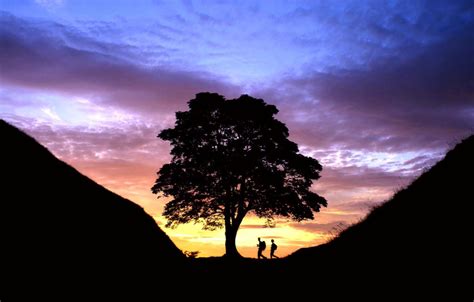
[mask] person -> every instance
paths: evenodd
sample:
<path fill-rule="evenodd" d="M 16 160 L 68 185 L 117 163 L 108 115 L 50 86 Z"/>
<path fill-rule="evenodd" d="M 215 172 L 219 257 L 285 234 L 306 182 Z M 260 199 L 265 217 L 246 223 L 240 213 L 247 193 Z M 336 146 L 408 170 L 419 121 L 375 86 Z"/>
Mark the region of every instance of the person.
<path fill-rule="evenodd" d="M 274 254 L 278 246 L 275 244 L 274 239 L 271 239 L 272 244 L 271 245 L 270 257 L 271 259 L 274 258 L 280 258 Z"/>
<path fill-rule="evenodd" d="M 266 248 L 266 244 L 265 241 L 262 241 L 259 236 L 258 241 L 258 245 L 257 243 L 258 251 L 258 259 L 264 258 L 262 259 L 267 259 L 267 257 L 265 257 L 262 253 L 265 249 Z"/>

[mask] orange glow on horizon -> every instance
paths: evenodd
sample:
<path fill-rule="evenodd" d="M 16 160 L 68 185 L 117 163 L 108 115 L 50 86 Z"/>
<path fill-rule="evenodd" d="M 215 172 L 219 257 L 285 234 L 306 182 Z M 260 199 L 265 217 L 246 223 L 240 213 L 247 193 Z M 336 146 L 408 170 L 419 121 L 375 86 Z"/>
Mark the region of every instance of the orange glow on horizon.
<path fill-rule="evenodd" d="M 160 227 L 182 251 L 199 251 L 199 257 L 222 256 L 225 252 L 225 242 L 224 229 L 209 231 L 203 230 L 201 225 L 192 223 L 181 225 L 174 229 L 165 228 L 165 219 L 161 214 L 167 199 L 163 198 L 158 199 L 150 190 L 156 174 L 156 167 L 148 165 L 137 165 L 131 170 L 129 166 L 117 167 L 105 165 L 98 168 L 94 163 L 86 162 L 71 163 L 77 169 L 97 182 L 114 192 L 142 206 L 146 212 L 152 216 Z M 338 208 L 339 203 L 333 202 L 329 198 L 329 208 L 321 208 L 321 212 L 315 214 L 315 220 L 298 223 L 285 220 L 276 220 L 276 227 L 272 228 L 264 227 L 265 220 L 259 219 L 251 214 L 246 216 L 238 232 L 236 242 L 238 250 L 242 256 L 256 258 L 257 250 L 257 238 L 260 237 L 266 240 L 269 247 L 270 240 L 274 239 L 278 247 L 276 255 L 283 257 L 292 253 L 301 248 L 315 246 L 327 242 L 338 232 L 334 228 L 334 224 L 343 222 L 346 226 L 355 222 L 366 214 L 368 209 L 350 209 Z M 358 191 L 356 199 L 364 199 L 363 192 Z M 380 192 L 381 196 L 389 196 L 391 192 Z M 347 199 L 347 192 L 342 192 L 343 200 Z M 320 182 L 318 186 L 323 189 L 324 184 Z M 268 255 L 270 251 L 268 247 L 264 254 Z M 336 196 L 333 192 L 330 197 Z"/>

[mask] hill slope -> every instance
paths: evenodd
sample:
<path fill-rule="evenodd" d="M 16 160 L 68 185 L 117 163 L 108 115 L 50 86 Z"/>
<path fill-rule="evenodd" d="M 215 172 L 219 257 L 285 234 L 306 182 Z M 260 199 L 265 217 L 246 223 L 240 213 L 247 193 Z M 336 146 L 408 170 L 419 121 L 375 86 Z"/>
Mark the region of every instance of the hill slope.
<path fill-rule="evenodd" d="M 1 169 L 1 187 L 0 218 L 2 245 L 2 271 L 9 281 L 7 285 L 11 288 L 40 284 L 46 292 L 48 287 L 70 286 L 84 289 L 87 284 L 101 286 L 106 282 L 129 284 L 137 282 L 147 273 L 160 274 L 164 275 L 174 270 L 185 260 L 180 251 L 157 225 L 151 216 L 147 215 L 141 207 L 113 193 L 81 174 L 70 166 L 54 157 L 49 151 L 27 135 L 0 119 L 0 134 L 2 145 L 0 153 Z"/>
<path fill-rule="evenodd" d="M 319 271 L 332 268 L 338 270 L 340 274 L 357 274 L 363 272 L 369 276 L 364 280 L 391 280 L 398 277 L 400 285 L 406 282 L 420 285 L 427 281 L 432 286 L 441 285 L 440 290 L 448 284 L 461 287 L 472 280 L 472 246 L 474 235 L 472 224 L 472 207 L 474 203 L 474 136 L 470 136 L 448 152 L 444 159 L 422 175 L 406 188 L 396 193 L 389 201 L 374 209 L 364 220 L 341 233 L 339 237 L 324 245 L 298 250 L 287 258 L 291 267 L 296 268 L 303 264 L 315 268 Z"/>
<path fill-rule="evenodd" d="M 192 263 L 196 280 L 205 280 L 195 286 L 217 284 L 235 297 L 248 300 L 249 293 L 258 293 L 269 300 L 282 298 L 283 292 L 293 300 L 308 299 L 314 300 L 328 296 L 330 301 L 347 300 L 365 300 L 369 298 L 377 301 L 394 300 L 409 300 L 419 296 L 421 301 L 438 300 L 443 296 L 450 297 L 449 301 L 455 301 L 457 296 L 472 297 L 472 262 L 473 249 L 472 206 L 474 202 L 474 183 L 472 175 L 474 168 L 474 136 L 470 136 L 447 153 L 446 157 L 404 189 L 395 194 L 392 199 L 375 209 L 362 221 L 343 232 L 339 237 L 324 245 L 300 250 L 283 259 L 271 260 L 242 259 L 232 260 L 220 258 L 195 259 Z"/>

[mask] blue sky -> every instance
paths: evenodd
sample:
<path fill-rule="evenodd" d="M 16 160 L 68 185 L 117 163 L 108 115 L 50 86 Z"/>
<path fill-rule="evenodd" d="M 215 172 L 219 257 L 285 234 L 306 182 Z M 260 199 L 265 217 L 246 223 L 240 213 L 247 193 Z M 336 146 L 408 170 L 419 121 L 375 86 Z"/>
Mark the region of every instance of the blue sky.
<path fill-rule="evenodd" d="M 360 2 L 356 1 L 273 1 L 269 2 L 247 1 L 200 2 L 186 1 L 97 1 L 39 0 L 35 1 L 4 1 L 1 8 L 18 16 L 34 20 L 45 27 L 54 27 L 58 34 L 66 35 L 66 42 L 76 47 L 122 57 L 147 66 L 162 65 L 209 72 L 220 76 L 240 85 L 252 85 L 310 71 L 327 71 L 351 68 L 362 68 L 374 60 L 407 56 L 407 48 L 412 53 L 418 48 L 440 41 L 442 37 L 472 21 L 472 12 L 459 2 L 379 1 Z M 97 49 L 93 42 L 97 40 L 110 45 L 109 49 Z M 114 50 L 112 45 L 123 46 Z"/>
<path fill-rule="evenodd" d="M 301 234 L 281 245 L 289 252 L 297 247 L 321 243 L 328 227 L 340 222 L 351 223 L 365 214 L 368 207 L 389 197 L 392 192 L 407 183 L 432 164 L 455 142 L 474 132 L 474 1 L 91 1 L 49 0 L 24 1 L 2 0 L 0 4 L 0 117 L 30 133 L 59 157 L 100 183 L 140 204 L 160 222 L 162 205 L 150 192 L 157 169 L 169 159 L 169 146 L 155 138 L 159 131 L 174 124 L 174 111 L 186 109 L 186 102 L 200 91 L 218 92 L 230 99 L 246 92 L 280 108 L 278 116 L 290 128 L 290 137 L 298 143 L 302 152 L 314 156 L 324 165 L 322 177 L 313 188 L 329 200 L 329 208 L 317 217 L 317 223 L 282 225 L 287 229 L 317 232 L 318 236 Z M 199 242 L 194 230 L 187 229 L 170 233 L 182 245 Z M 204 244 L 198 248 L 210 255 L 220 252 Z M 220 235 L 199 233 L 213 243 Z M 248 233 L 252 241 L 258 234 Z"/>

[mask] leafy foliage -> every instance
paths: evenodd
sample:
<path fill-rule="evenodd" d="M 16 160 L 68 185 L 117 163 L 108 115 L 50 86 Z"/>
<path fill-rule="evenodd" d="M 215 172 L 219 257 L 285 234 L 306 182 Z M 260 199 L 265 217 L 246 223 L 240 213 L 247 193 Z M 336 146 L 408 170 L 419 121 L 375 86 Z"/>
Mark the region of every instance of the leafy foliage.
<path fill-rule="evenodd" d="M 176 112 L 176 125 L 159 133 L 159 138 L 170 142 L 172 146 L 171 153 L 173 157 L 170 163 L 164 165 L 158 173 L 158 178 L 152 189 L 153 193 L 161 193 L 174 198 L 165 205 L 164 216 L 168 219 L 167 226 L 172 227 L 182 223 L 195 222 L 202 222 L 207 230 L 221 227 L 225 224 L 226 230 L 232 230 L 235 234 L 244 216 L 251 211 L 261 218 L 271 219 L 275 216 L 287 217 L 297 221 L 314 218 L 313 211 L 319 211 L 321 206 L 326 206 L 326 200 L 310 190 L 313 181 L 319 178 L 322 167 L 317 160 L 300 154 L 297 145 L 288 139 L 288 128 L 273 116 L 279 112 L 275 106 L 266 104 L 263 100 L 244 95 L 237 99 L 225 100 L 222 96 L 212 93 L 199 93 L 194 100 L 188 101 L 189 110 L 184 112 Z"/>

